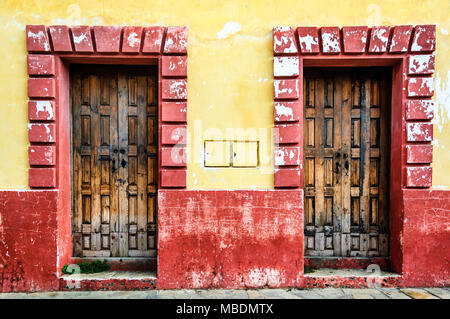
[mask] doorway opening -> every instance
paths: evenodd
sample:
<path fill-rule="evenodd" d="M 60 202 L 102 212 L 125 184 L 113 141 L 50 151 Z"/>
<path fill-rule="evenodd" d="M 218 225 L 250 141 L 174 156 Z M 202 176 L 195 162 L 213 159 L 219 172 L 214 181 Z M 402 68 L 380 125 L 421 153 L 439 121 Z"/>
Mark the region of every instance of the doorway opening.
<path fill-rule="evenodd" d="M 373 263 L 379 264 L 383 268 L 388 268 L 389 254 L 389 203 L 391 106 L 392 69 L 388 67 L 358 68 L 329 67 L 325 68 L 304 68 L 303 87 L 304 106 L 303 111 L 303 154 L 304 172 L 303 176 L 304 198 L 304 242 L 305 268 L 364 268 Z"/>
<path fill-rule="evenodd" d="M 78 260 L 89 259 L 108 259 L 115 267 L 136 268 L 140 270 L 156 270 L 157 232 L 158 138 L 158 66 L 137 66 L 89 65 L 71 64 L 70 71 L 71 132 L 72 219 L 73 257 Z"/>

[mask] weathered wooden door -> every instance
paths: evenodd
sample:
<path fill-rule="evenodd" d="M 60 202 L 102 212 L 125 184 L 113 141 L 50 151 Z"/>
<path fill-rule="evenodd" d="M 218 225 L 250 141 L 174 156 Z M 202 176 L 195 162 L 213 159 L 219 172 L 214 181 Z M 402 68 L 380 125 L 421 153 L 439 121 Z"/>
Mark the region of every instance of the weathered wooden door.
<path fill-rule="evenodd" d="M 318 69 L 304 69 L 304 175 L 305 239 L 304 243 L 306 256 L 356 256 L 367 257 L 388 255 L 388 194 L 389 178 L 390 86 L 389 69 L 330 68 Z"/>
<path fill-rule="evenodd" d="M 72 182 L 73 216 L 72 222 L 74 257 L 140 257 L 156 255 L 156 201 L 157 179 L 157 100 L 157 67 L 140 68 L 108 66 L 73 65 L 71 69 L 72 145 Z"/>

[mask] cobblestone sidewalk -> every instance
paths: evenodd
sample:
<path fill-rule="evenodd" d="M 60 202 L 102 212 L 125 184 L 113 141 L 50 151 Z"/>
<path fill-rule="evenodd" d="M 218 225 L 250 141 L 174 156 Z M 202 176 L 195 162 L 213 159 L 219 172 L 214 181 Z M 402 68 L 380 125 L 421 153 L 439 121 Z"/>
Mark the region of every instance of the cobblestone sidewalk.
<path fill-rule="evenodd" d="M 446 288 L 411 288 L 405 289 L 387 288 L 365 289 L 330 288 L 320 289 L 270 289 L 248 290 L 177 290 L 131 291 L 103 291 L 81 292 L 48 292 L 26 293 L 0 293 L 0 299 L 42 298 L 47 299 L 123 299 L 131 298 L 136 299 L 244 299 L 450 299 L 450 287 Z"/>

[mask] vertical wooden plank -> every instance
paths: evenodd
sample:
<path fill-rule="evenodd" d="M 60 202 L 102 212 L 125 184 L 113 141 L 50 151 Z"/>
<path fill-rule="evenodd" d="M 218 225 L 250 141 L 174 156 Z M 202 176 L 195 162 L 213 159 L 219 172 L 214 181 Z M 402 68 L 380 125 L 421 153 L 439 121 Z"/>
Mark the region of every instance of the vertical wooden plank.
<path fill-rule="evenodd" d="M 326 147 L 333 147 L 333 142 L 334 138 L 333 134 L 333 119 L 326 118 L 325 121 L 326 124 L 324 128 L 325 128 L 326 132 L 326 141 L 325 143 Z"/>
<path fill-rule="evenodd" d="M 371 98 L 371 106 L 380 106 L 380 81 L 378 78 L 372 80 L 372 88 L 371 93 L 372 91 Z"/>
<path fill-rule="evenodd" d="M 390 156 L 389 147 L 390 143 L 389 138 L 390 134 L 390 118 L 389 114 L 390 108 L 390 82 L 388 76 L 384 75 L 381 79 L 380 87 L 381 85 L 380 110 L 380 124 L 379 141 L 380 157 L 379 180 L 379 232 L 387 234 L 389 229 L 388 225 L 389 221 L 388 212 L 389 214 L 389 194 L 388 187 L 389 189 L 390 161 Z M 379 241 L 381 246 L 381 238 Z"/>
<path fill-rule="evenodd" d="M 91 126 L 90 124 L 91 132 L 91 147 L 92 151 L 91 162 L 91 188 L 92 192 L 91 199 L 91 250 L 100 250 L 101 248 L 100 236 L 101 214 L 101 197 L 100 193 L 101 177 L 101 161 L 99 161 L 99 147 L 101 143 L 100 140 L 100 109 L 99 111 L 100 103 L 100 80 L 98 75 L 90 75 L 90 88 Z"/>
<path fill-rule="evenodd" d="M 351 246 L 351 238 L 350 233 L 342 233 L 341 236 L 341 256 L 346 257 L 350 256 Z"/>
<path fill-rule="evenodd" d="M 82 196 L 81 192 L 82 182 L 82 178 L 81 153 L 80 155 L 81 147 L 81 125 L 80 121 L 81 97 L 81 78 L 79 74 L 71 75 L 71 103 L 72 119 L 73 123 L 72 128 L 72 140 L 73 146 L 72 157 L 73 161 L 72 165 L 73 189 L 72 195 L 73 201 L 73 214 L 72 231 L 74 235 L 73 246 L 73 253 L 75 257 L 82 257 L 82 240 L 81 236 L 82 218 Z"/>
<path fill-rule="evenodd" d="M 119 234 L 118 236 L 119 228 L 119 196 L 118 198 L 119 186 L 118 170 L 119 162 L 119 147 L 118 124 L 118 77 L 117 68 L 114 68 L 110 84 L 110 90 L 109 88 L 110 96 L 109 100 L 110 102 L 110 154 L 111 158 L 110 169 L 110 218 L 109 222 L 110 236 L 110 251 L 112 257 L 119 257 L 119 246 L 118 242 Z"/>
<path fill-rule="evenodd" d="M 148 132 L 147 137 L 147 149 L 151 151 L 147 155 L 148 169 L 147 173 L 148 177 L 148 195 L 147 229 L 148 249 L 156 249 L 156 240 L 157 232 L 156 234 L 157 225 L 156 227 L 157 213 L 157 198 L 158 170 L 158 113 L 152 111 L 158 109 L 158 74 L 156 69 L 152 69 L 151 74 L 147 76 L 148 93 L 147 102 L 148 100 L 147 124 L 152 126 L 147 128 Z"/>
<path fill-rule="evenodd" d="M 355 108 L 359 108 L 361 103 L 361 81 L 358 79 L 354 81 L 352 81 L 352 107 Z"/>
<path fill-rule="evenodd" d="M 121 68 L 118 72 L 118 123 L 119 155 L 118 171 L 119 181 L 118 190 L 119 212 L 119 231 L 118 240 L 119 242 L 118 247 L 120 256 L 128 256 L 128 219 L 129 203 L 127 194 L 128 178 L 128 89 L 126 73 Z"/>
<path fill-rule="evenodd" d="M 324 78 L 322 77 L 316 80 L 315 101 L 315 148 L 316 152 L 315 163 L 315 208 L 316 216 L 315 214 L 316 237 L 316 247 L 322 247 L 322 243 L 317 241 L 319 238 L 317 232 L 323 232 L 324 216 L 324 143 Z"/>
<path fill-rule="evenodd" d="M 332 225 L 333 219 L 333 199 L 334 198 L 326 196 L 328 197 L 325 197 L 325 206 L 324 215 L 325 213 L 324 223 L 327 225 Z"/>
<path fill-rule="evenodd" d="M 361 145 L 361 120 L 359 119 L 351 119 L 352 126 L 352 130 L 351 134 L 352 138 L 352 147 L 360 147 Z"/>
<path fill-rule="evenodd" d="M 315 95 L 316 90 L 315 86 L 316 82 L 314 78 L 310 78 L 309 80 L 308 78 L 308 106 L 314 106 L 315 104 Z"/>
<path fill-rule="evenodd" d="M 377 197 L 375 196 L 373 197 L 371 197 L 371 204 L 370 208 L 371 212 L 371 225 L 378 225 L 379 221 L 378 214 L 379 216 L 379 201 Z"/>
<path fill-rule="evenodd" d="M 333 187 L 333 159 L 332 157 L 328 158 L 327 156 L 324 161 L 324 172 L 325 176 L 324 180 L 325 182 L 325 186 L 332 187 Z"/>
<path fill-rule="evenodd" d="M 342 230 L 342 176 L 343 167 L 342 166 L 342 114 L 343 92 L 343 76 L 338 74 L 334 80 L 335 84 L 334 97 L 334 154 L 334 165 L 333 169 L 334 173 L 334 180 L 333 215 L 333 253 L 336 257 L 341 255 L 341 238 L 340 233 Z"/>
<path fill-rule="evenodd" d="M 138 125 L 137 148 L 138 152 L 137 157 L 138 165 L 137 169 L 138 173 L 137 180 L 137 215 L 137 226 L 138 230 L 137 247 L 138 250 L 147 250 L 147 238 L 146 234 L 147 228 L 147 162 L 147 102 L 147 80 L 146 76 L 137 76 L 137 109 L 138 115 L 137 119 Z"/>
<path fill-rule="evenodd" d="M 305 203 L 306 213 L 306 218 L 305 220 L 307 225 L 313 225 L 314 223 L 314 197 L 308 196 L 307 195 Z"/>
<path fill-rule="evenodd" d="M 362 81 L 361 114 L 361 138 L 360 167 L 362 181 L 360 189 L 360 211 L 361 233 L 368 233 L 370 224 L 370 125 L 371 85 L 370 79 L 366 79 Z"/>
<path fill-rule="evenodd" d="M 353 105 L 351 96 L 352 92 L 352 84 L 350 76 L 346 75 L 342 78 L 341 119 L 341 137 L 342 160 L 341 164 L 342 170 L 342 182 L 341 186 L 342 198 L 341 223 L 342 227 L 341 229 L 342 233 L 341 240 L 341 256 L 348 256 L 350 252 L 350 240 L 351 212 L 351 208 L 350 185 L 351 185 L 349 165 L 345 163 L 351 160 L 351 109 Z"/>

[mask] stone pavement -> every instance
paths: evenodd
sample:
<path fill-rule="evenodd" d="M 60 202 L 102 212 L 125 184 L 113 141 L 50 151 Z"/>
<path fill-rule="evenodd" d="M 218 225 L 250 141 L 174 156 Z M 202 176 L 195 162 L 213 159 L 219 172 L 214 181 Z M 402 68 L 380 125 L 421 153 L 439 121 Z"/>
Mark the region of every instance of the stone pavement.
<path fill-rule="evenodd" d="M 269 289 L 247 290 L 164 290 L 142 291 L 86 291 L 58 292 L 16 293 L 0 293 L 0 299 L 42 298 L 47 299 L 146 299 L 255 299 L 450 299 L 450 287 L 445 288 L 407 288 L 403 289 L 391 288 L 357 289 L 338 288 L 292 289 Z"/>

